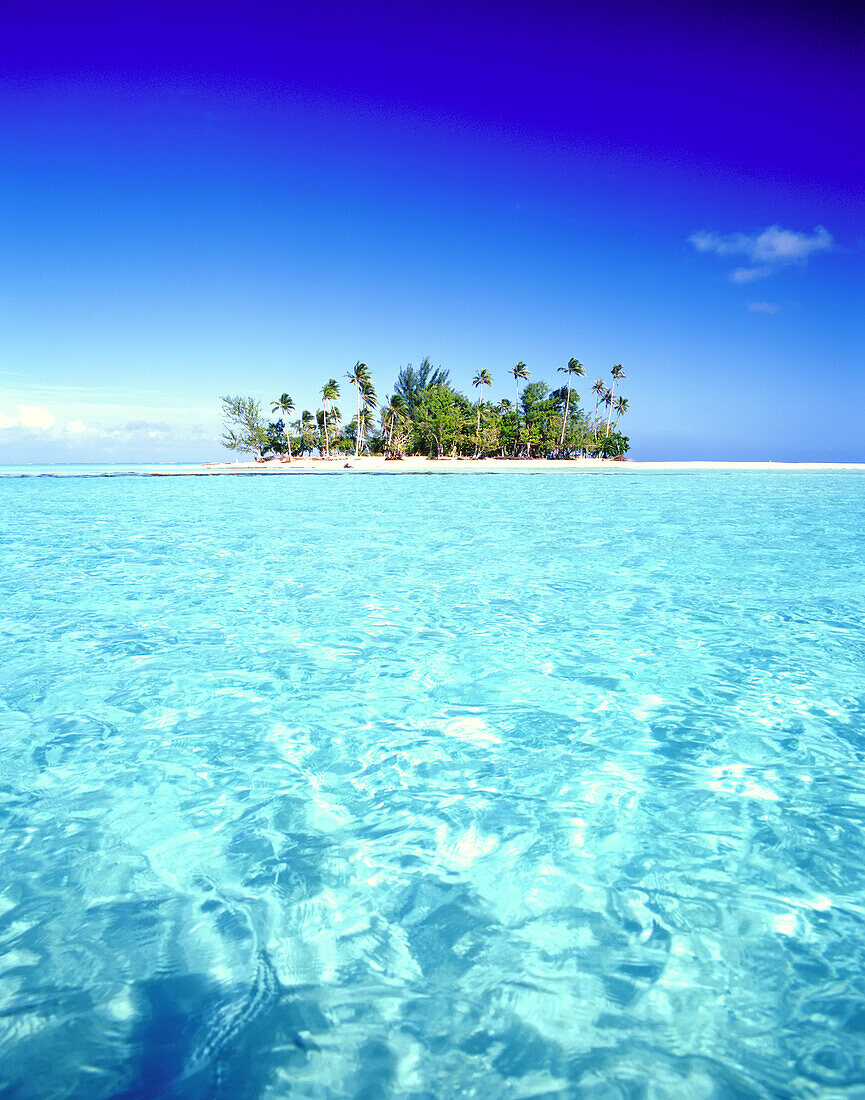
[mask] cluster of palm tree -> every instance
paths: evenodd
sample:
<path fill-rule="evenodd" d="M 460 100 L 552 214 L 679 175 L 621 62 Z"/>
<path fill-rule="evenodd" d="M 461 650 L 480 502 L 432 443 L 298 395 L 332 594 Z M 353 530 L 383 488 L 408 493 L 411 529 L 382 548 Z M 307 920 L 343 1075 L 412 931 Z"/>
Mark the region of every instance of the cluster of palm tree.
<path fill-rule="evenodd" d="M 322 409 L 319 415 L 319 426 L 323 433 L 325 445 L 325 457 L 330 458 L 330 433 L 331 421 L 335 428 L 339 422 L 339 409 L 334 405 L 340 396 L 339 386 L 337 380 L 332 378 L 326 382 L 321 391 Z"/>
<path fill-rule="evenodd" d="M 610 415 L 615 411 L 616 417 L 613 427 L 615 433 L 620 417 L 629 410 L 629 400 L 621 395 L 615 397 L 615 388 L 626 375 L 622 365 L 616 363 L 611 369 L 612 385 L 608 388 L 602 378 L 598 379 L 592 388 L 598 399 L 595 408 L 595 425 L 594 434 L 597 439 L 598 406 L 601 402 L 608 410 L 604 434 L 609 437 Z M 569 419 L 573 379 L 585 377 L 585 368 L 580 361 L 572 357 L 565 366 L 558 367 L 557 372 L 566 374 L 567 379 L 564 410 L 561 425 L 560 448 L 564 448 L 565 436 Z M 480 390 L 478 402 L 477 436 L 480 437 L 480 412 L 484 385 L 491 386 L 494 380 L 490 372 L 485 369 L 476 374 L 473 379 L 473 385 Z M 507 372 L 515 378 L 516 396 L 516 404 L 519 405 L 519 382 L 530 379 L 530 373 L 525 363 L 519 362 Z M 511 408 L 509 402 L 503 400 L 502 404 L 506 410 Z"/>
<path fill-rule="evenodd" d="M 357 409 L 355 439 L 355 456 L 359 455 L 364 446 L 370 414 L 374 411 L 378 403 L 377 396 L 368 366 L 364 363 L 357 361 L 353 369 L 347 373 L 346 377 L 350 384 L 356 387 L 357 393 Z"/>
<path fill-rule="evenodd" d="M 290 414 L 295 411 L 295 404 L 289 393 L 284 393 L 271 406 L 271 413 L 280 417 L 279 422 L 265 426 L 265 434 L 273 435 L 274 428 L 284 436 L 284 452 L 290 460 L 292 456 L 292 431 L 295 437 L 300 436 L 299 450 L 315 449 L 315 443 L 310 447 L 309 442 L 317 429 L 320 438 L 315 442 L 321 444 L 318 448 L 324 457 L 329 458 L 332 439 L 338 438 L 341 414 L 335 403 L 341 396 L 339 384 L 335 378 L 330 378 L 323 386 L 320 394 L 322 406 L 314 416 L 307 410 L 303 411 L 299 420 L 292 423 L 289 419 Z M 369 368 L 365 363 L 358 361 L 345 377 L 357 391 L 357 411 L 354 423 L 354 438 L 355 454 L 359 455 L 364 448 L 371 415 L 377 407 L 378 399 Z M 269 447 L 266 443 L 263 450 L 279 451 L 271 438 Z"/>
<path fill-rule="evenodd" d="M 323 456 L 374 453 L 396 458 L 406 454 L 531 457 L 533 453 L 555 458 L 597 453 L 608 457 L 623 457 L 630 443 L 618 430 L 619 420 L 630 408 L 627 398 L 616 392 L 626 375 L 621 364 L 612 366 L 610 384 L 599 378 L 590 389 L 596 398 L 592 417 L 582 410 L 575 382 L 585 376 L 585 367 L 574 357 L 556 371 L 565 375 L 565 385 L 551 391 L 545 382 L 530 382 L 531 372 L 522 360 L 507 371 L 515 381 L 514 401 L 484 402 L 484 391 L 495 385 L 492 373 L 486 368 L 477 371 L 472 380 L 478 398 L 473 404 L 450 385 L 449 372 L 424 359 L 417 370 L 410 365 L 400 369 L 393 392 L 380 407 L 370 368 L 359 360 L 344 377 L 356 391 L 356 412 L 346 425 L 336 404 L 341 395 L 339 382 L 331 377 L 320 390 L 321 408 L 314 413 L 304 409 L 298 419 L 290 421 L 296 405 L 287 391 L 271 404 L 272 421 L 265 420 L 254 398 L 223 397 L 227 431 L 222 440 L 226 447 L 255 453 L 292 455 L 317 452 Z M 373 418 L 379 408 L 379 423 Z"/>
<path fill-rule="evenodd" d="M 283 393 L 278 400 L 272 403 L 271 410 L 272 414 L 281 414 L 287 450 L 289 460 L 292 456 L 291 445 L 291 437 L 288 416 L 295 408 L 294 402 L 288 393 Z"/>
<path fill-rule="evenodd" d="M 628 411 L 629 407 L 628 399 L 622 396 L 615 397 L 615 386 L 626 376 L 621 364 L 616 364 L 610 369 L 613 380 L 612 385 L 608 388 L 603 379 L 596 380 L 591 391 L 596 395 L 595 416 L 597 417 L 599 405 L 602 405 L 608 409 L 605 434 L 609 433 L 610 418 L 614 410 L 616 414 L 616 426 L 620 417 Z"/>

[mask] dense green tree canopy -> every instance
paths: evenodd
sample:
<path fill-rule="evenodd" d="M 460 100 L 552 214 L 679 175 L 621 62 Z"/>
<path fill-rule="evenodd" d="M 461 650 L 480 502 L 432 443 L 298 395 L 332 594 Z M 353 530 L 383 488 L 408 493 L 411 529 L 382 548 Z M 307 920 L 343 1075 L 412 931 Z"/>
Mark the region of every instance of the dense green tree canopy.
<path fill-rule="evenodd" d="M 567 458 L 582 455 L 621 459 L 629 449 L 629 439 L 618 430 L 619 421 L 629 410 L 629 401 L 617 390 L 626 375 L 621 363 L 611 369 L 609 386 L 601 377 L 591 386 L 594 410 L 584 410 L 576 384 L 586 374 L 582 363 L 574 357 L 556 370 L 565 375 L 564 384 L 552 390 L 542 379 L 531 380 L 532 372 L 523 361 L 501 372 L 514 380 L 513 398 L 491 399 L 494 373 L 482 367 L 472 377 L 477 396 L 473 401 L 450 385 L 449 372 L 424 358 L 417 369 L 410 364 L 399 370 L 391 395 L 379 401 L 371 369 L 360 360 L 344 375 L 355 392 L 356 414 L 345 424 L 335 403 L 340 396 L 339 383 L 331 377 L 320 390 L 321 408 L 303 411 L 297 419 L 289 420 L 296 406 L 287 391 L 271 404 L 279 419 L 266 421 L 255 398 L 229 395 L 222 397 L 225 431 L 221 441 L 228 449 L 255 454 L 343 456 L 368 452 L 398 458 L 405 454 L 434 457 Z"/>

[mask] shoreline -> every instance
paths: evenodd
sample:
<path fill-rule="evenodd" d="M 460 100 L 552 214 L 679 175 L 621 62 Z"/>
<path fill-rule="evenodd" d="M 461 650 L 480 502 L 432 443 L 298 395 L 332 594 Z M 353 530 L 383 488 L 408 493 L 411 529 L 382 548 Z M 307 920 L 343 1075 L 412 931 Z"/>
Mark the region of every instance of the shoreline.
<path fill-rule="evenodd" d="M 393 461 L 378 457 L 335 459 L 307 458 L 284 462 L 222 462 L 202 464 L 198 470 L 154 472 L 153 476 L 169 476 L 343 474 L 434 474 L 487 473 L 494 474 L 560 472 L 740 471 L 865 471 L 865 462 L 789 462 L 705 460 L 683 461 L 621 461 L 597 459 L 552 460 L 546 459 L 434 459 L 416 457 Z"/>

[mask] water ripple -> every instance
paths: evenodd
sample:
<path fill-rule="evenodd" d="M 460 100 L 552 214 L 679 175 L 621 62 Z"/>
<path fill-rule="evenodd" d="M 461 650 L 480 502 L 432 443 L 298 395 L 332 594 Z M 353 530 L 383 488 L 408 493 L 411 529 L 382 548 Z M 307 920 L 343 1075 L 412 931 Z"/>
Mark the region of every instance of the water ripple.
<path fill-rule="evenodd" d="M 0 482 L 0 728 L 0 1091 L 17 1097 L 536 1096 L 842 1096 L 865 1089 L 865 694 L 865 602 L 860 565 L 865 547 L 865 479 L 848 474 L 618 475 L 424 479 L 8 479 Z"/>

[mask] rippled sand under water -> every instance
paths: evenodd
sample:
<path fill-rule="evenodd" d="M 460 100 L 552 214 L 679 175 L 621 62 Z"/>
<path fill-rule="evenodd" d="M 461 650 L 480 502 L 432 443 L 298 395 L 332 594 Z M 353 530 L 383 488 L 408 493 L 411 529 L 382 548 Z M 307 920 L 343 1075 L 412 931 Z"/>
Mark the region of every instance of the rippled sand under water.
<path fill-rule="evenodd" d="M 860 1095 L 865 1082 L 865 680 L 865 476 L 856 473 L 382 478 L 0 480 L 0 1092 L 17 1097 L 420 1097 Z"/>

